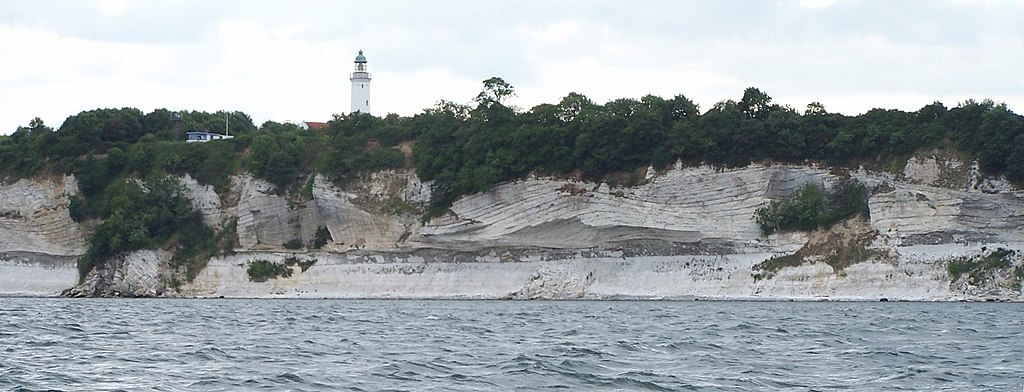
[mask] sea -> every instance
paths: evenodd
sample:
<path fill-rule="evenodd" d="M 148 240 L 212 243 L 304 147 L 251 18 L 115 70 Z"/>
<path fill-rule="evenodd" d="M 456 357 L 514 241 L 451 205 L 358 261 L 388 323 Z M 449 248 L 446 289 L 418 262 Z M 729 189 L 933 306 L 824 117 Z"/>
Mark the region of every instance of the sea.
<path fill-rule="evenodd" d="M 0 390 L 19 391 L 596 391 L 897 391 L 1024 391 L 1024 304 L 992 303 L 624 301 L 558 301 L 110 299 L 0 298 Z"/>

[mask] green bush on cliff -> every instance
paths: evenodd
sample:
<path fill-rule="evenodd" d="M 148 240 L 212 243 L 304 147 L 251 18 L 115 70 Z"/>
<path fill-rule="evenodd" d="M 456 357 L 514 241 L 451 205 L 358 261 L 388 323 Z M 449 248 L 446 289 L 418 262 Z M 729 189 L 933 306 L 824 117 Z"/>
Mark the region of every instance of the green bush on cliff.
<path fill-rule="evenodd" d="M 270 279 L 281 277 L 290 277 L 292 273 L 292 268 L 284 264 L 277 263 L 262 259 L 257 259 L 249 262 L 248 264 L 247 273 L 250 281 L 257 282 L 264 282 Z"/>
<path fill-rule="evenodd" d="M 195 253 L 195 249 L 203 247 L 207 240 L 213 236 L 212 230 L 203 223 L 201 214 L 194 209 L 181 184 L 174 177 L 160 176 L 141 181 L 123 179 L 115 181 L 100 194 L 88 201 L 87 212 L 78 213 L 102 220 L 90 240 L 88 251 L 79 259 L 78 266 L 82 278 L 100 263 L 128 252 L 141 249 L 176 246 L 179 254 Z M 180 257 L 175 258 L 184 263 Z"/>
<path fill-rule="evenodd" d="M 291 239 L 282 244 L 283 247 L 290 250 L 297 250 L 302 248 L 303 244 L 301 240 L 299 239 Z"/>
<path fill-rule="evenodd" d="M 844 179 L 839 181 L 827 192 L 816 184 L 807 183 L 785 199 L 771 201 L 768 205 L 756 210 L 754 217 L 765 235 L 788 230 L 808 231 L 829 226 L 859 214 L 867 217 L 869 213 L 868 206 L 868 193 L 866 187 L 855 179 Z"/>
<path fill-rule="evenodd" d="M 966 274 L 971 284 L 980 284 L 984 281 L 986 277 L 999 270 L 1014 267 L 1010 259 L 1016 254 L 1016 250 L 1001 248 L 1001 247 L 983 256 L 954 259 L 947 264 L 947 270 L 954 281 L 955 280 Z M 1014 277 L 1019 281 L 1024 277 L 1021 273 L 1021 268 L 1017 267 L 1014 271 Z"/>

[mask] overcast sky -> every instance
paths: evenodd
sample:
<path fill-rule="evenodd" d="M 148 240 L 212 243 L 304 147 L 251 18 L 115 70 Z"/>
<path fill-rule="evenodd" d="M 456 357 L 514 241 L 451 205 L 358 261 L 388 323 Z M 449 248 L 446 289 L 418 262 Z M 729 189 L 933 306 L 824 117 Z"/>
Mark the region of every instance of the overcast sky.
<path fill-rule="evenodd" d="M 950 107 L 963 100 L 991 98 L 1019 112 L 1024 105 L 1024 0 L 832 1 L 828 0 L 684 1 L 554 1 L 333 1 L 329 0 L 223 1 L 26 0 L 0 2 L 0 134 L 8 134 L 37 116 L 56 128 L 70 115 L 95 108 L 134 107 L 147 112 L 159 107 L 174 110 L 239 110 L 250 114 L 257 126 L 266 121 L 324 121 L 348 111 L 352 62 L 359 49 L 364 49 L 372 75 L 372 114 L 417 114 L 442 99 L 466 103 L 479 92 L 482 80 L 499 75 L 517 89 L 513 104 L 526 109 L 540 103 L 554 103 L 570 92 L 582 93 L 598 103 L 653 94 L 668 98 L 682 93 L 706 109 L 721 99 L 739 99 L 745 87 L 756 86 L 779 102 L 802 110 L 808 102 L 821 101 L 829 111 L 854 115 L 875 107 L 915 110 L 938 99 Z"/>

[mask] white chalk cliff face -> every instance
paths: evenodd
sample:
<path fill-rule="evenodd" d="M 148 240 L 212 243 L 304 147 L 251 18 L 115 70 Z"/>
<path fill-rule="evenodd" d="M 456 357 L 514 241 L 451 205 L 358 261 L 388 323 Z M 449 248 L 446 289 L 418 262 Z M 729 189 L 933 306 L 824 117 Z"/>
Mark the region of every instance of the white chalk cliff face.
<path fill-rule="evenodd" d="M 87 251 L 89 230 L 73 221 L 67 208 L 71 197 L 78 193 L 77 183 L 73 177 L 57 177 L 31 180 L 25 179 L 0 184 L 0 295 L 54 295 L 74 285 L 79 278 L 75 264 L 76 258 Z"/>
<path fill-rule="evenodd" d="M 826 231 L 763 236 L 753 217 L 756 209 L 810 182 L 828 185 L 839 179 L 826 168 L 782 165 L 728 169 L 676 167 L 663 172 L 649 171 L 645 183 L 628 188 L 566 179 L 532 177 L 495 186 L 491 191 L 463 197 L 443 216 L 421 224 L 421 208 L 429 198 L 429 187 L 408 171 L 384 171 L 342 189 L 322 177 L 315 177 L 311 197 L 274 195 L 271 185 L 246 175 L 233 178 L 231 193 L 222 196 L 188 178 L 182 180 L 207 223 L 220 229 L 236 222 L 236 254 L 213 258 L 193 281 L 171 288 L 165 253 L 135 252 L 90 277 L 80 295 L 161 295 L 258 297 L 403 298 L 715 298 L 973 300 L 1021 300 L 1024 240 L 1024 193 L 1001 181 L 979 177 L 975 166 L 935 157 L 912 158 L 900 174 L 859 171 L 850 174 L 875 189 L 869 200 L 870 218 L 846 222 Z M 23 180 L 0 187 L 0 255 L 0 275 L 10 272 L 28 278 L 0 282 L 0 293 L 51 295 L 77 283 L 73 257 L 84 253 L 88 231 L 67 218 L 66 204 L 72 178 L 57 182 Z M 949 275 L 948 263 L 984 256 L 999 248 L 1014 250 L 1004 266 L 973 279 Z M 292 275 L 255 283 L 247 275 L 247 265 L 256 259 L 292 265 Z M 5 218 L 3 211 L 18 211 L 22 218 L 38 205 L 50 206 L 54 217 L 39 220 Z M 6 196 L 29 190 L 41 196 L 32 206 L 8 202 Z M 43 271 L 53 254 L 63 256 L 53 277 Z M 779 265 L 780 256 L 799 254 L 799 262 Z M 326 243 L 316 249 L 317 232 L 330 234 Z M 296 239 L 304 248 L 290 251 L 283 244 Z"/>

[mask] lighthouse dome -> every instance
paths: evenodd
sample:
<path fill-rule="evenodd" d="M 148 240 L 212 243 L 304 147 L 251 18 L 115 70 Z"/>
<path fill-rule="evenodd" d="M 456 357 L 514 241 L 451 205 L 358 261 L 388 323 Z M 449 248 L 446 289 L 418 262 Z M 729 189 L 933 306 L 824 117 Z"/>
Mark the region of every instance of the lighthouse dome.
<path fill-rule="evenodd" d="M 354 63 L 366 63 L 367 61 L 365 56 L 364 55 L 362 50 L 359 50 L 359 52 L 355 59 Z"/>

